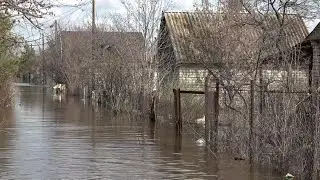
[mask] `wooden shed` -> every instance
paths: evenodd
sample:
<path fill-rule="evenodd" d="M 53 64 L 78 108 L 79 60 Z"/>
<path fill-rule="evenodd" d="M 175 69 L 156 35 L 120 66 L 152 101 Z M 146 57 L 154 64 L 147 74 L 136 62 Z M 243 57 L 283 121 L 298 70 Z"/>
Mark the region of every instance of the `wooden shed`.
<path fill-rule="evenodd" d="M 309 33 L 301 17 L 294 14 L 289 14 L 284 17 L 285 21 L 280 27 L 277 20 L 274 15 L 260 16 L 252 16 L 245 13 L 241 13 L 236 17 L 226 14 L 201 11 L 195 12 L 163 12 L 158 39 L 157 53 L 158 61 L 158 84 L 171 84 L 179 88 L 194 90 L 203 89 L 204 80 L 209 70 L 217 76 L 223 76 L 222 79 L 227 79 L 230 77 L 238 77 L 245 81 L 253 77 L 253 73 L 247 73 L 256 67 L 257 62 L 264 63 L 262 75 L 266 78 L 270 76 L 283 76 L 286 67 L 275 64 L 272 59 L 282 59 L 280 58 L 269 58 L 282 52 L 290 50 L 305 39 Z M 307 83 L 306 66 L 301 69 L 296 69 L 296 73 Z M 275 47 L 275 42 L 279 42 L 280 46 Z"/>

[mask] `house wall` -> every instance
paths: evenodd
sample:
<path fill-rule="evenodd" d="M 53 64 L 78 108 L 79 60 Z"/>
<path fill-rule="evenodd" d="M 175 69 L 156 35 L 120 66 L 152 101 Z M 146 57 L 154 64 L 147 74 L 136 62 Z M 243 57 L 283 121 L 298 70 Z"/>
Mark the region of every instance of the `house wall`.
<path fill-rule="evenodd" d="M 313 52 L 313 56 L 312 73 L 312 87 L 314 92 L 319 88 L 320 80 L 320 43 L 317 41 L 312 41 L 311 44 L 312 44 Z"/>
<path fill-rule="evenodd" d="M 179 88 L 185 90 L 204 90 L 205 81 L 206 75 L 207 77 L 208 72 L 206 69 L 198 67 L 180 67 L 178 70 Z"/>
<path fill-rule="evenodd" d="M 283 70 L 263 70 L 263 76 L 264 84 L 265 82 L 268 86 L 268 90 L 282 90 L 285 88 L 284 85 L 287 84 L 287 71 Z M 305 70 L 292 70 L 291 74 L 292 82 L 290 83 L 292 87 L 291 87 L 293 91 L 307 91 L 308 89 L 308 72 Z"/>
<path fill-rule="evenodd" d="M 160 27 L 160 31 L 158 37 L 159 40 L 157 46 L 157 68 L 158 66 L 157 73 L 157 84 L 156 82 L 157 86 L 156 88 L 162 91 L 166 91 L 170 89 L 176 85 L 177 79 L 177 69 L 175 68 L 176 60 L 176 59 L 173 48 L 168 29 L 167 28 L 164 21 L 163 21 Z"/>
<path fill-rule="evenodd" d="M 204 90 L 205 80 L 206 76 L 208 75 L 208 71 L 206 69 L 198 67 L 179 67 L 177 77 L 178 75 L 178 81 L 177 88 L 185 90 Z M 262 71 L 264 82 L 268 84 L 268 90 L 283 90 L 285 87 L 282 85 L 286 84 L 287 76 L 287 71 L 283 70 L 264 70 Z M 303 70 L 292 70 L 291 74 L 293 79 L 291 83 L 295 91 L 306 91 L 308 87 L 308 75 L 307 71 Z M 234 79 L 234 81 L 238 81 L 239 83 L 243 82 L 243 84 L 248 84 L 248 83 L 245 73 L 238 70 L 234 77 L 239 77 Z M 249 85 L 242 88 L 249 90 Z M 320 60 L 319 63 L 320 66 Z"/>

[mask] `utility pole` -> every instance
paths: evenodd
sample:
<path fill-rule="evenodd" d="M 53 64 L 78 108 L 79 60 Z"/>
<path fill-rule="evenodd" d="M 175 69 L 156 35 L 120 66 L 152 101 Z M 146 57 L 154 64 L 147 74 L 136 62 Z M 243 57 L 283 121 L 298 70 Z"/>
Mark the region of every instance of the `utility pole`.
<path fill-rule="evenodd" d="M 44 113 L 45 105 L 45 86 L 43 85 L 47 84 L 45 82 L 45 75 L 44 71 L 45 73 L 44 69 L 45 65 L 44 67 L 45 60 L 44 47 L 44 33 L 43 30 L 41 34 L 42 36 L 42 85 L 43 83 L 42 92 L 42 117 L 43 119 L 41 120 L 44 120 L 44 115 L 45 111 Z"/>
<path fill-rule="evenodd" d="M 95 6 L 95 0 L 92 0 L 92 59 L 93 63 L 92 61 L 93 64 L 95 60 L 95 50 L 96 46 L 95 48 L 96 32 L 95 16 L 96 11 Z"/>
<path fill-rule="evenodd" d="M 207 0 L 202 0 L 202 6 L 204 11 L 208 11 L 209 9 L 209 1 Z"/>
<path fill-rule="evenodd" d="M 44 47 L 44 34 L 42 31 L 42 81 L 43 85 L 45 85 L 46 77 L 45 76 L 45 72 L 44 74 L 45 70 L 44 72 L 45 62 Z"/>
<path fill-rule="evenodd" d="M 29 69 L 28 74 L 28 82 L 30 85 L 31 81 L 31 74 Z M 33 48 L 33 46 L 34 45 L 30 44 L 30 48 L 33 55 L 34 55 L 34 51 L 35 52 Z M 34 58 L 33 56 L 32 58 Z"/>
<path fill-rule="evenodd" d="M 96 28 L 95 19 L 96 18 L 95 15 L 96 11 L 95 6 L 95 0 L 92 0 L 92 35 L 94 36 L 96 32 Z"/>
<path fill-rule="evenodd" d="M 56 19 L 54 22 L 55 43 L 55 52 L 57 56 L 58 54 L 58 53 L 60 50 L 60 48 L 58 46 L 59 42 L 58 44 L 59 40 L 58 33 L 58 24 Z M 53 63 L 50 64 L 52 64 L 51 67 L 52 70 L 51 75 L 51 79 L 53 82 L 58 80 L 56 78 L 55 75 L 55 74 L 53 70 L 55 69 Z M 62 58 L 60 57 L 59 58 L 56 59 L 60 59 L 58 61 Z M 59 55 L 60 56 L 60 54 Z"/>
<path fill-rule="evenodd" d="M 58 24 L 56 19 L 54 22 L 55 34 L 55 38 L 57 44 L 58 41 Z"/>
<path fill-rule="evenodd" d="M 95 64 L 96 58 L 96 26 L 95 19 L 96 19 L 95 15 L 96 13 L 95 4 L 96 4 L 95 0 L 92 0 L 92 38 L 91 36 L 92 40 L 91 44 L 92 48 L 92 60 L 91 64 Z M 91 72 L 94 70 L 89 67 L 89 91 L 88 95 L 91 96 L 91 93 L 94 87 L 93 88 L 94 81 L 94 72 Z M 91 66 L 90 64 L 89 66 Z"/>

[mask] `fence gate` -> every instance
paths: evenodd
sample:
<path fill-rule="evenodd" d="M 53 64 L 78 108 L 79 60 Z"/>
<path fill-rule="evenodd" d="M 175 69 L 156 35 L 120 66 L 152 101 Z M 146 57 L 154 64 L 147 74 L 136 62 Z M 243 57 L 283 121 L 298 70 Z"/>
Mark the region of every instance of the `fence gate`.
<path fill-rule="evenodd" d="M 217 152 L 218 148 L 218 128 L 219 94 L 219 83 L 213 76 L 209 75 L 206 78 L 204 91 L 192 91 L 176 89 L 173 89 L 174 97 L 174 106 L 175 120 L 176 130 L 176 134 L 181 140 L 182 130 L 182 121 L 183 123 L 181 112 L 181 100 L 180 95 L 183 94 L 204 94 L 205 96 L 205 134 L 206 144 L 209 145 L 213 152 Z"/>

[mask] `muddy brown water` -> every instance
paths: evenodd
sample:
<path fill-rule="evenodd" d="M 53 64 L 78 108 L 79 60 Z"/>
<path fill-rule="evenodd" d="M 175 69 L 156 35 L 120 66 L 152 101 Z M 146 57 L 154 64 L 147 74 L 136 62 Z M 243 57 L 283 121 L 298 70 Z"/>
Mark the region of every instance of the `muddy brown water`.
<path fill-rule="evenodd" d="M 15 84 L 16 93 L 13 108 L 1 114 L 5 121 L 2 125 L 0 133 L 0 179 L 117 179 L 121 180 L 128 179 L 194 179 L 261 180 L 282 179 L 280 175 L 268 169 L 251 168 L 246 161 L 236 161 L 231 157 L 222 155 L 217 159 L 204 147 L 196 143 L 195 133 L 184 133 L 181 146 L 176 144 L 174 128 L 163 123 L 151 124 L 146 120 L 141 118 L 131 118 L 126 114 L 115 117 L 107 111 L 92 106 L 75 98 L 61 98 L 53 96 L 50 88 L 45 88 L 38 86 L 31 86 L 27 84 Z M 187 127 L 183 130 L 187 132 L 191 129 Z"/>

